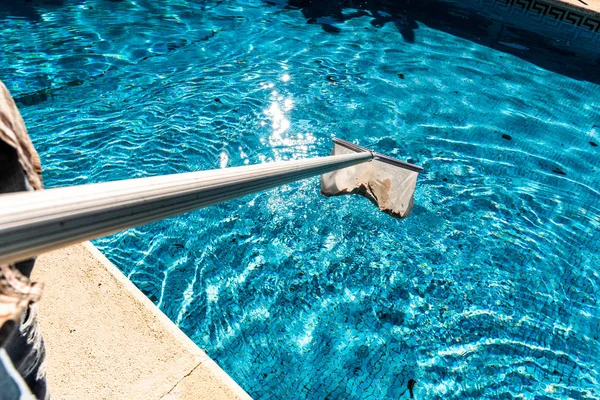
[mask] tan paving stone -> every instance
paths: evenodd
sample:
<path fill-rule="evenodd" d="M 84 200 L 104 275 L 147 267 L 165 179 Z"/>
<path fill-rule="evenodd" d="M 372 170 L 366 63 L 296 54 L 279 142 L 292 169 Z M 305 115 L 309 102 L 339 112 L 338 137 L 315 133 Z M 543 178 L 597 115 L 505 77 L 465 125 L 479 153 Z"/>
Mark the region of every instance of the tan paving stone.
<path fill-rule="evenodd" d="M 250 399 L 246 393 L 177 327 L 90 243 L 86 243 L 69 247 L 40 256 L 36 264 L 33 279 L 45 283 L 44 296 L 39 304 L 41 327 L 47 347 L 47 368 L 50 390 L 54 399 Z"/>

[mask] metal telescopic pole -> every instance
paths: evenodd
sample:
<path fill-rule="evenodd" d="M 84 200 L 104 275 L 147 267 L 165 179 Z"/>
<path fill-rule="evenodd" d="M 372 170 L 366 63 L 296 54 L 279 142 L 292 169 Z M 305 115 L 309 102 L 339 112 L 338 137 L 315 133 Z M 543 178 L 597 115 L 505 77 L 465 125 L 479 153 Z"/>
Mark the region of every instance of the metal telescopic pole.
<path fill-rule="evenodd" d="M 370 152 L 270 163 L 256 165 L 118 181 L 11 194 L 0 196 L 0 264 L 11 263 L 27 259 L 51 250 L 114 233 L 119 231 L 159 220 L 299 180 L 333 171 L 371 160 L 374 154 Z"/>

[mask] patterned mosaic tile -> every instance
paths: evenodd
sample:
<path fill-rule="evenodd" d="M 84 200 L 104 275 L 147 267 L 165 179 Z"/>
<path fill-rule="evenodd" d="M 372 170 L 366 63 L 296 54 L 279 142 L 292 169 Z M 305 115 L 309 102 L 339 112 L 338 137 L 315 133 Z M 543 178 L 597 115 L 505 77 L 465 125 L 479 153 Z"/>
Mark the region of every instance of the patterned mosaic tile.
<path fill-rule="evenodd" d="M 546 17 L 557 21 L 561 21 L 576 26 L 580 26 L 591 31 L 596 32 L 600 32 L 600 15 L 596 14 L 588 14 L 584 12 L 567 7 L 562 7 L 548 2 L 537 0 L 494 0 L 498 3 L 520 9 Z"/>

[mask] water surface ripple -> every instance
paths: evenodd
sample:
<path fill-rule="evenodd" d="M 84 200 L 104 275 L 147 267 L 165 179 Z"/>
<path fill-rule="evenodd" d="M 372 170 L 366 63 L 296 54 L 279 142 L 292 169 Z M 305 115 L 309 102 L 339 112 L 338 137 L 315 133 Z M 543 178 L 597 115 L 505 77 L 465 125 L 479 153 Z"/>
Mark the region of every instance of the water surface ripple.
<path fill-rule="evenodd" d="M 311 20 L 301 9 L 254 0 L 218 1 L 114 1 L 60 1 L 2 13 L 0 77 L 19 100 L 21 111 L 43 160 L 45 183 L 50 187 L 327 155 L 333 135 L 422 166 L 412 217 L 400 221 L 378 212 L 365 198 L 323 198 L 315 178 L 94 241 L 121 270 L 256 399 L 406 399 L 408 379 L 416 379 L 416 399 L 521 399 L 600 399 L 600 279 L 598 265 L 600 230 L 600 85 L 543 69 L 524 59 L 415 22 L 414 37 L 407 37 L 400 24 L 374 23 L 374 10 L 362 10 L 353 18 Z"/>

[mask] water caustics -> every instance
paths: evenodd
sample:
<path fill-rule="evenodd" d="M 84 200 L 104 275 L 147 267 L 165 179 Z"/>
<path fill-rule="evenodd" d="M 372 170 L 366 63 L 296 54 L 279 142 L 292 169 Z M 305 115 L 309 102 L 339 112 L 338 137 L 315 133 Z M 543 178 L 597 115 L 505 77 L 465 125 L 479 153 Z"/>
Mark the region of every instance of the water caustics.
<path fill-rule="evenodd" d="M 418 399 L 507 398 L 600 398 L 599 258 L 600 250 L 600 71 L 577 53 L 553 52 L 554 43 L 480 17 L 467 27 L 456 9 L 386 1 L 328 1 L 326 7 L 321 2 L 238 0 L 229 2 L 174 0 L 160 6 L 146 0 L 111 2 L 89 0 L 30 4 L 19 10 L 0 8 L 1 78 L 13 92 L 42 159 L 47 187 L 327 155 L 334 136 L 425 167 L 418 181 L 412 216 L 399 222 L 381 213 L 360 197 L 321 197 L 317 178 L 96 240 L 95 244 L 255 399 L 407 399 L 409 385 Z"/>

